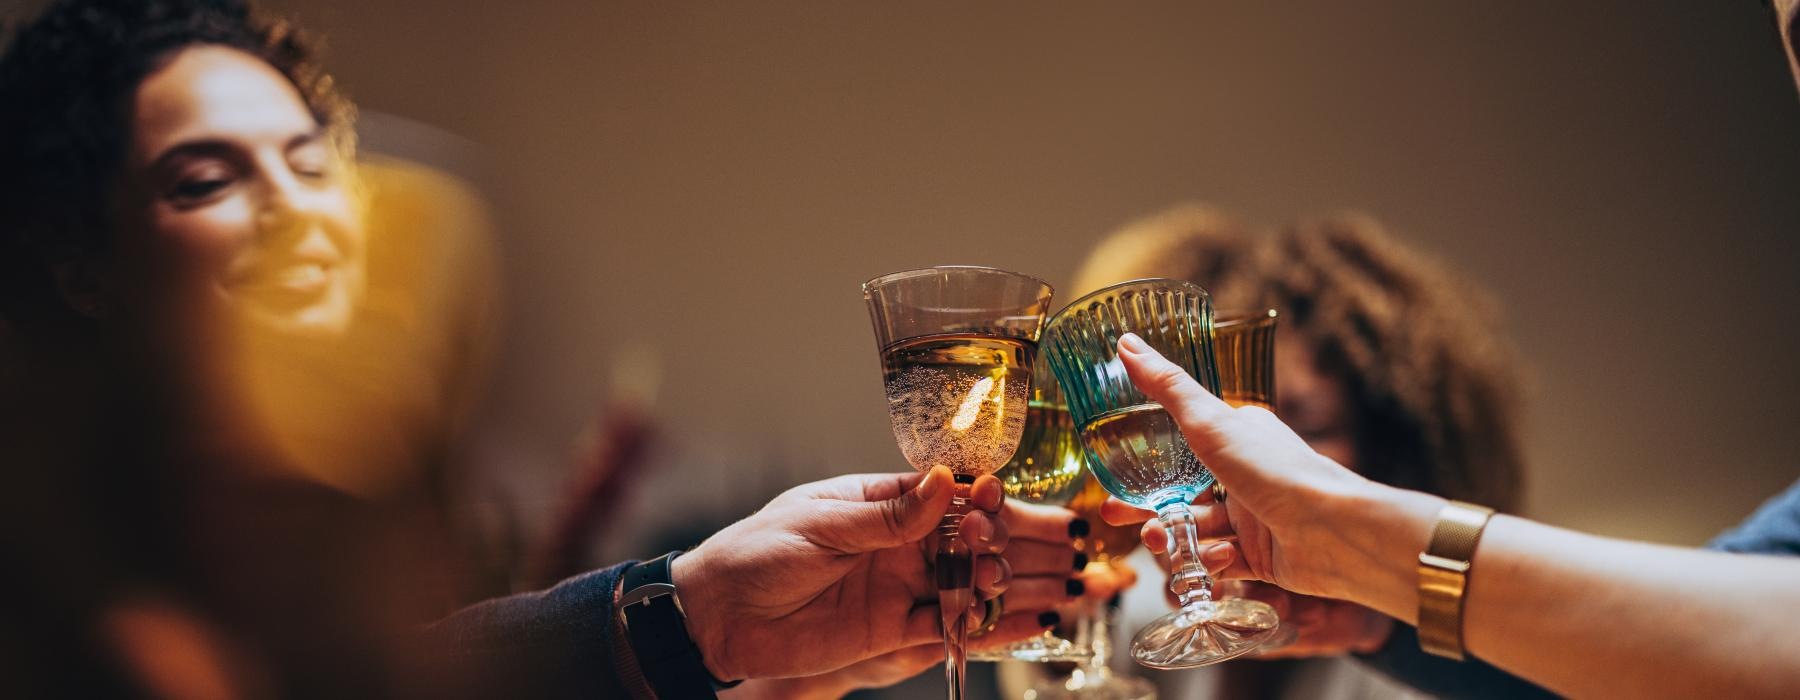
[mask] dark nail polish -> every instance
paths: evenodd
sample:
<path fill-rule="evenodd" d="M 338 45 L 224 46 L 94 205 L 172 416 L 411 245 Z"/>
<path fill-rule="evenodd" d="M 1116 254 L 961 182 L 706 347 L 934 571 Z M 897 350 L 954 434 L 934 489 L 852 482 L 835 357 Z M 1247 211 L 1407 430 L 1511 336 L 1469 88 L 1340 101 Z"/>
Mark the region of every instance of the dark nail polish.
<path fill-rule="evenodd" d="M 1060 623 L 1060 615 L 1054 611 L 1046 611 L 1038 615 L 1036 619 L 1040 627 L 1054 627 Z"/>
<path fill-rule="evenodd" d="M 1077 551 L 1075 554 L 1072 568 L 1076 571 L 1080 571 L 1083 570 L 1088 562 L 1088 556 L 1083 552 Z"/>
<path fill-rule="evenodd" d="M 1085 519 L 1077 518 L 1070 521 L 1068 528 L 1069 535 L 1072 537 L 1082 537 L 1087 536 L 1090 532 L 1090 525 Z"/>
<path fill-rule="evenodd" d="M 1085 590 L 1085 585 L 1080 579 L 1067 579 L 1065 586 L 1066 594 L 1071 597 L 1080 596 Z"/>

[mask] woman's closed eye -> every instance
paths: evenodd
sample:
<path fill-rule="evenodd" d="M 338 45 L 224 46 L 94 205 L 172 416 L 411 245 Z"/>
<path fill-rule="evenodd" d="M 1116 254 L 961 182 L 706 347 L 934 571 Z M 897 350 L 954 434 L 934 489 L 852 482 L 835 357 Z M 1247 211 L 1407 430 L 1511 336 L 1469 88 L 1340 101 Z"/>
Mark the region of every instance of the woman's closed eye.
<path fill-rule="evenodd" d="M 236 182 L 236 178 L 228 173 L 205 173 L 205 175 L 182 176 L 169 191 L 169 200 L 183 207 L 209 202 Z"/>
<path fill-rule="evenodd" d="M 329 140 L 320 132 L 302 137 L 290 146 L 287 152 L 287 163 L 292 172 L 302 177 L 313 179 L 325 178 L 333 174 L 335 153 Z"/>
<path fill-rule="evenodd" d="M 181 171 L 167 191 L 166 198 L 180 207 L 190 207 L 210 202 L 235 184 L 238 175 L 235 169 L 221 163 L 207 163 L 188 167 Z"/>

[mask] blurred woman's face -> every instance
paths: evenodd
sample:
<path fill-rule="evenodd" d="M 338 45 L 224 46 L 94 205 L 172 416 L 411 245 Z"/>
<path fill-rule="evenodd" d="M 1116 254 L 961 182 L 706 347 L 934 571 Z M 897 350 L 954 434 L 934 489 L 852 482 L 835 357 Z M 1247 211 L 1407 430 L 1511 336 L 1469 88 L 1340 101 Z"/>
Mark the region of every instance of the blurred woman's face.
<path fill-rule="evenodd" d="M 1299 333 L 1284 327 L 1278 330 L 1276 348 L 1277 414 L 1316 451 L 1354 471 L 1360 471 L 1355 442 L 1355 428 L 1350 408 L 1348 389 L 1342 377 L 1321 370 L 1312 342 Z"/>
<path fill-rule="evenodd" d="M 349 323 L 363 286 L 364 233 L 346 165 L 336 144 L 307 108 L 296 88 L 272 66 L 250 54 L 217 45 L 185 48 L 141 84 L 135 96 L 130 146 L 115 205 L 120 230 L 107 272 L 114 288 L 112 303 L 150 322 L 189 326 L 199 317 L 222 311 L 276 331 L 311 335 L 340 333 Z"/>

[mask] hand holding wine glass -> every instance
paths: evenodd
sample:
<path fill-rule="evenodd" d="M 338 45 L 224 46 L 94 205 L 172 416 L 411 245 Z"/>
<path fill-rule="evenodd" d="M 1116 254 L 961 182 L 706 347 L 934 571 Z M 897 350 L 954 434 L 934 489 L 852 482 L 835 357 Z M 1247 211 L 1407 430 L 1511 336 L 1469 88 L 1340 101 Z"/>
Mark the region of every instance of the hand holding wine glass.
<path fill-rule="evenodd" d="M 720 680 L 808 675 L 838 669 L 876 656 L 940 639 L 935 589 L 924 548 L 950 506 L 955 483 L 949 469 L 937 468 L 924 473 L 844 476 L 799 486 L 782 494 L 753 515 L 718 532 L 700 546 L 676 558 L 672 564 L 693 637 L 709 670 Z M 1005 498 L 999 482 L 989 476 L 968 486 L 970 511 L 963 519 L 958 543 L 977 554 L 972 572 L 980 595 L 997 595 L 1011 582 L 1007 566 L 997 557 L 1011 537 L 999 514 Z"/>
<path fill-rule="evenodd" d="M 1031 387 L 1031 369 L 1052 289 L 1041 280 L 989 267 L 944 266 L 888 274 L 862 284 L 880 352 L 890 421 L 896 441 L 909 463 L 921 470 L 947 467 L 957 472 L 956 494 L 939 527 L 939 546 L 931 569 L 936 579 L 945 647 L 948 697 L 957 700 L 963 697 L 968 619 L 974 603 L 970 552 L 955 536 L 966 508 L 965 485 L 1000 468 L 1017 449 L 1025 426 Z"/>
<path fill-rule="evenodd" d="M 1191 508 L 1199 540 L 1231 539 L 1202 546 L 1201 562 L 1226 578 L 1250 578 L 1270 582 L 1290 591 L 1329 598 L 1350 599 L 1344 555 L 1358 546 L 1338 536 L 1342 531 L 1317 526 L 1315 510 L 1321 503 L 1338 503 L 1368 497 L 1373 490 L 1397 491 L 1368 480 L 1317 453 L 1268 410 L 1255 406 L 1234 407 L 1211 393 L 1138 337 L 1126 333 L 1118 343 L 1119 359 L 1134 385 L 1165 408 L 1174 419 L 1191 449 L 1205 462 L 1231 495 L 1223 504 L 1203 494 Z M 1143 530 L 1144 543 L 1154 551 L 1168 547 L 1168 531 L 1151 517 L 1154 513 L 1111 499 L 1102 510 L 1109 523 L 1122 524 L 1148 521 Z M 1433 510 L 1442 500 L 1424 496 L 1408 501 L 1409 510 Z"/>
<path fill-rule="evenodd" d="M 1272 637 L 1280 621 L 1272 609 L 1258 602 L 1231 598 L 1214 600 L 1211 578 L 1201 564 L 1199 545 L 1188 504 L 1215 483 L 1205 461 L 1190 449 L 1174 417 L 1151 395 L 1134 386 L 1121 366 L 1119 337 L 1142 332 L 1179 359 L 1166 364 L 1195 386 L 1215 387 L 1219 384 L 1214 354 L 1210 298 L 1202 288 L 1179 280 L 1147 279 L 1118 284 L 1090 293 L 1055 315 L 1046 328 L 1046 352 L 1064 389 L 1095 475 L 1110 494 L 1140 507 L 1154 509 L 1176 539 L 1170 587 L 1180 599 L 1180 608 L 1140 630 L 1132 644 L 1132 657 L 1152 668 L 1184 668 L 1221 662 L 1252 652 Z"/>

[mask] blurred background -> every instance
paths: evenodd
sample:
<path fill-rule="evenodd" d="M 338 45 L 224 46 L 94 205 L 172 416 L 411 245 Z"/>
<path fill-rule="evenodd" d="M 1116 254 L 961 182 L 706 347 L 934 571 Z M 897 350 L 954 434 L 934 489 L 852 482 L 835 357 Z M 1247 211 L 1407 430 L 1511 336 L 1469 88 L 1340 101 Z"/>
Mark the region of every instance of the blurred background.
<path fill-rule="evenodd" d="M 636 381 L 664 435 L 622 521 L 645 524 L 606 543 L 595 559 L 650 554 L 641 535 L 690 515 L 733 519 L 792 483 L 842 472 L 906 469 L 888 432 L 873 341 L 857 284 L 884 272 L 933 264 L 985 264 L 1035 274 L 1063 287 L 1093 242 L 1120 224 L 1180 201 L 1205 201 L 1261 225 L 1348 208 L 1367 211 L 1496 293 L 1531 373 L 1527 427 L 1530 515 L 1589 532 L 1700 544 L 1800 474 L 1800 308 L 1800 196 L 1800 107 L 1765 10 L 1756 2 L 1279 3 L 981 4 L 442 2 L 290 0 L 274 3 L 328 38 L 328 62 L 367 115 L 364 136 L 372 147 L 426 149 L 491 201 L 506 286 L 500 358 L 477 426 L 479 463 L 526 537 L 547 527 L 569 464 L 570 445 L 604 400 Z M 441 145 L 406 141 L 437 130 Z"/>
<path fill-rule="evenodd" d="M 1762 2 L 1335 2 L 991 3 L 657 3 L 443 0 L 266 0 L 327 40 L 326 63 L 361 110 L 362 152 L 392 168 L 389 191 L 416 194 L 394 218 L 428 240 L 392 238 L 389 255 L 421 250 L 451 260 L 404 261 L 449 273 L 416 302 L 448 308 L 435 332 L 493 329 L 492 366 L 456 459 L 461 509 L 512 588 L 543 584 L 557 572 L 686 547 L 797 483 L 843 473 L 907 470 L 888 427 L 874 342 L 858 283 L 886 272 L 938 264 L 985 264 L 1043 277 L 1072 299 L 1075 269 L 1105 233 L 1180 202 L 1206 203 L 1261 229 L 1347 209 L 1365 212 L 1495 294 L 1526 366 L 1526 515 L 1590 532 L 1688 545 L 1704 542 L 1800 475 L 1800 163 L 1800 100 Z M 402 353 L 418 376 L 464 366 L 442 357 Z M 0 0 L 0 15 L 30 14 L 39 0 Z M 370 396 L 409 385 L 369 380 Z"/>
<path fill-rule="evenodd" d="M 1800 102 L 1760 2 L 1262 3 L 910 3 L 904 7 L 829 2 L 685 3 L 284 0 L 269 3 L 327 37 L 327 63 L 362 109 L 365 146 L 427 163 L 466 180 L 490 204 L 504 287 L 497 364 L 474 425 L 476 466 L 501 525 L 523 540 L 546 536 L 565 490 L 577 437 L 617 397 L 646 401 L 657 431 L 644 474 L 592 561 L 654 554 L 658 530 L 738 518 L 790 484 L 840 473 L 906 469 L 887 427 L 875 349 L 857 284 L 885 272 L 935 264 L 984 264 L 1034 274 L 1062 288 L 1100 235 L 1182 200 L 1209 203 L 1262 226 L 1350 208 L 1369 212 L 1497 294 L 1531 375 L 1526 426 L 1529 515 L 1585 531 L 1697 545 L 1800 474 L 1800 275 Z"/>

